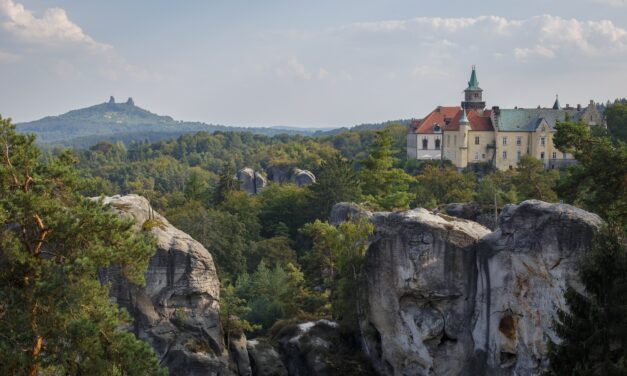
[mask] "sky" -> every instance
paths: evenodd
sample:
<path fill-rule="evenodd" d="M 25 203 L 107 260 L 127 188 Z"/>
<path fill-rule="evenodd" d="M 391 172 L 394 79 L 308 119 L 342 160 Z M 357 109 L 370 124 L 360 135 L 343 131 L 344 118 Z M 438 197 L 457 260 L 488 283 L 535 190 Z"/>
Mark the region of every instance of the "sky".
<path fill-rule="evenodd" d="M 627 0 L 485 0 L 472 2 L 457 0 L 221 0 L 168 1 L 164 0 L 105 1 L 85 0 L 0 0 L 0 114 L 20 123 L 107 101 L 112 94 L 119 103 L 132 96 L 138 106 L 176 119 L 237 126 L 288 126 L 333 127 L 422 117 L 438 105 L 459 105 L 472 68 L 475 64 L 487 106 L 518 107 L 551 106 L 557 93 L 563 105 L 627 97 Z"/>

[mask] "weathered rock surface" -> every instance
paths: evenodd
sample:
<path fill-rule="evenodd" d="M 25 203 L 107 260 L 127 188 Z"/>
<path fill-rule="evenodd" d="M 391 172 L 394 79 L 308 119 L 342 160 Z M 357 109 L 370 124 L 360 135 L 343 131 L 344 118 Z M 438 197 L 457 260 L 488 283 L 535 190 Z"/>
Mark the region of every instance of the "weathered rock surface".
<path fill-rule="evenodd" d="M 220 285 L 211 255 L 203 246 L 188 235 L 172 226 L 165 218 L 153 211 L 145 198 L 135 195 L 106 197 L 104 202 L 112 205 L 122 216 L 135 218 L 138 229 L 150 227 L 157 240 L 157 248 L 145 275 L 146 287 L 139 288 L 130 284 L 113 269 L 102 272 L 101 280 L 111 282 L 111 294 L 118 304 L 126 308 L 133 318 L 132 330 L 141 339 L 149 343 L 156 352 L 161 364 L 168 367 L 171 375 L 230 375 L 228 351 L 224 347 L 219 320 L 219 297 Z"/>
<path fill-rule="evenodd" d="M 364 357 L 359 348 L 359 344 L 352 342 L 353 336 L 342 336 L 339 326 L 335 321 L 322 320 L 306 322 L 295 325 L 289 325 L 281 329 L 272 339 L 278 343 L 277 347 L 290 376 L 318 376 L 353 375 L 366 376 L 375 374 L 368 359 Z"/>
<path fill-rule="evenodd" d="M 316 182 L 316 178 L 314 174 L 308 170 L 303 170 L 296 168 L 295 168 L 293 172 L 292 178 L 296 185 L 300 187 L 307 186 L 315 183 Z"/>
<path fill-rule="evenodd" d="M 575 264 L 590 243 L 601 221 L 599 217 L 568 205 L 549 204 L 536 200 L 505 207 L 500 217 L 498 230 L 492 232 L 477 223 L 444 215 L 435 215 L 422 208 L 400 213 L 361 213 L 369 217 L 376 229 L 364 263 L 366 282 L 361 305 L 366 308 L 360 323 L 365 350 L 380 374 L 388 375 L 539 375 L 546 365 L 546 346 L 548 339 L 554 336 L 550 326 L 556 310 L 564 305 L 563 292 L 567 284 L 577 285 Z M 337 204 L 330 218 L 337 222 L 344 215 L 360 213 L 355 207 Z"/>
<path fill-rule="evenodd" d="M 253 376 L 287 376 L 288 374 L 287 370 L 284 365 L 279 354 L 272 345 L 264 340 L 249 340 L 247 343 L 247 348 Z"/>
<path fill-rule="evenodd" d="M 266 178 L 258 172 L 250 168 L 246 167 L 238 171 L 236 177 L 240 184 L 241 189 L 242 189 L 250 195 L 259 193 L 267 184 Z"/>

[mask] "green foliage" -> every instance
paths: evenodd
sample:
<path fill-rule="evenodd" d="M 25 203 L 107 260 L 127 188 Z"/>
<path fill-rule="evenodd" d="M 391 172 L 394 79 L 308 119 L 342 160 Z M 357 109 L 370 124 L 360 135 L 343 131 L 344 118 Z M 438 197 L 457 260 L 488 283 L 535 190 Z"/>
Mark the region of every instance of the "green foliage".
<path fill-rule="evenodd" d="M 0 353 L 4 354 L 0 367 L 1 373 L 14 375 L 46 373 L 61 374 L 113 374 L 142 375 L 163 373 L 149 345 L 122 329 L 122 325 L 128 322 L 128 315 L 109 300 L 107 286 L 101 285 L 97 278 L 99 269 L 117 265 L 123 275 L 138 284 L 143 284 L 143 274 L 154 251 L 154 242 L 149 237 L 135 234 L 132 221 L 122 219 L 99 202 L 87 199 L 80 195 L 85 183 L 76 173 L 75 158 L 67 153 L 41 161 L 32 136 L 17 135 L 9 119 L 0 119 L 0 238 L 0 316 Z"/>
<path fill-rule="evenodd" d="M 261 225 L 261 232 L 264 237 L 283 236 L 296 237 L 298 233 L 298 229 L 307 222 L 307 192 L 305 188 L 301 188 L 291 184 L 285 184 L 281 185 L 270 183 L 258 196 L 260 207 L 260 212 L 259 217 Z"/>
<path fill-rule="evenodd" d="M 246 271 L 246 263 L 245 252 L 248 247 L 244 225 L 240 222 L 237 216 L 220 210 L 205 208 L 200 202 L 192 201 L 182 207 L 168 211 L 167 216 L 173 225 L 183 230 L 203 245 L 214 257 L 221 280 L 225 281 L 230 279 L 235 280 L 236 276 Z"/>
<path fill-rule="evenodd" d="M 451 166 L 440 168 L 432 164 L 426 165 L 422 173 L 416 177 L 416 204 L 421 207 L 432 208 L 442 204 L 458 202 L 469 202 L 473 200 L 475 181 L 475 175 L 471 172 L 459 173 L 456 168 Z"/>
<path fill-rule="evenodd" d="M 606 118 L 607 124 L 608 129 L 611 136 L 620 141 L 627 142 L 627 103 L 616 103 L 606 108 L 604 114 Z"/>
<path fill-rule="evenodd" d="M 588 127 L 581 123 L 564 122 L 557 125 L 557 133 L 554 139 L 555 146 L 566 152 L 573 153 L 579 164 L 571 168 L 560 182 L 558 189 L 562 197 L 589 210 L 597 213 L 614 226 L 625 227 L 624 222 L 627 217 L 627 145 L 620 141 L 613 141 L 606 137 L 594 136 Z"/>
<path fill-rule="evenodd" d="M 303 274 L 293 265 L 289 263 L 283 268 L 280 264 L 271 269 L 266 266 L 264 261 L 261 261 L 252 276 L 245 273 L 238 278 L 236 286 L 236 293 L 238 297 L 248 301 L 251 311 L 243 317 L 251 323 L 260 325 L 265 330 L 269 329 L 279 319 L 295 316 L 302 312 L 303 302 L 313 293 L 305 288 Z"/>
<path fill-rule="evenodd" d="M 502 208 L 504 205 L 518 202 L 518 194 L 512 178 L 515 172 L 509 171 L 496 171 L 484 177 L 478 185 L 475 200 L 484 208 L 494 208 L 495 200 L 496 202 L 497 208 Z"/>
<path fill-rule="evenodd" d="M 401 169 L 393 167 L 396 161 L 392 147 L 393 141 L 389 131 L 387 129 L 376 132 L 375 138 L 369 150 L 369 154 L 363 162 L 364 167 L 360 172 L 359 176 L 362 184 L 362 191 L 368 201 L 377 208 L 381 208 L 387 210 L 408 208 L 409 203 L 412 199 L 412 195 L 408 193 L 409 184 L 414 180 Z"/>
<path fill-rule="evenodd" d="M 223 283 L 221 288 L 220 309 L 220 319 L 227 347 L 230 348 L 231 338 L 235 338 L 239 337 L 245 333 L 249 333 L 261 329 L 261 325 L 254 325 L 242 318 L 251 313 L 251 308 L 246 304 L 246 300 L 240 298 L 236 295 L 234 286 L 227 283 Z"/>
<path fill-rule="evenodd" d="M 248 270 L 252 272 L 256 269 L 260 262 L 263 262 L 270 267 L 274 267 L 278 265 L 284 268 L 287 267 L 287 264 L 297 265 L 297 261 L 296 252 L 291 247 L 289 237 L 281 236 L 261 240 L 256 243 L 254 248 L 247 257 L 248 265 Z"/>
<path fill-rule="evenodd" d="M 232 193 L 239 190 L 239 183 L 235 177 L 235 168 L 231 163 L 226 163 L 220 173 L 219 178 L 218 184 L 215 190 L 213 199 L 214 203 L 219 204 L 221 203 Z"/>
<path fill-rule="evenodd" d="M 559 172 L 555 170 L 545 170 L 544 165 L 540 160 L 528 155 L 524 155 L 519 162 L 515 173 L 512 178 L 512 182 L 516 189 L 518 196 L 521 200 L 532 199 L 536 199 L 551 202 L 557 202 L 557 193 L 553 190 L 559 178 Z"/>
<path fill-rule="evenodd" d="M 308 187 L 310 200 L 308 204 L 313 216 L 311 217 L 320 219 L 328 217 L 333 205 L 340 202 L 354 202 L 358 201 L 361 195 L 360 184 L 359 179 L 350 162 L 337 153 L 327 161 L 323 162 L 317 175 L 315 183 Z"/>
<path fill-rule="evenodd" d="M 150 231 L 155 228 L 158 228 L 162 230 L 165 230 L 165 225 L 162 220 L 154 219 L 146 219 L 142 225 L 141 230 L 144 231 Z"/>
<path fill-rule="evenodd" d="M 627 249 L 616 233 L 606 229 L 596 239 L 592 248 L 580 264 L 579 274 L 585 289 L 584 293 L 579 292 L 572 287 L 568 288 L 565 294 L 568 310 L 558 310 L 558 318 L 555 322 L 555 330 L 561 340 L 558 344 L 550 342 L 549 351 L 550 366 L 548 375 L 627 375 Z"/>
<path fill-rule="evenodd" d="M 369 235 L 373 232 L 373 226 L 365 220 L 358 220 L 354 222 L 344 222 L 337 227 L 332 226 L 326 222 L 317 221 L 304 226 L 302 232 L 314 240 L 310 258 L 310 267 L 315 261 L 318 265 L 311 271 L 323 276 L 322 285 L 331 292 L 331 298 L 333 317 L 352 330 L 358 330 L 358 315 L 360 311 L 359 302 L 359 291 L 362 283 L 361 276 L 361 268 L 364 256 L 367 249 Z"/>

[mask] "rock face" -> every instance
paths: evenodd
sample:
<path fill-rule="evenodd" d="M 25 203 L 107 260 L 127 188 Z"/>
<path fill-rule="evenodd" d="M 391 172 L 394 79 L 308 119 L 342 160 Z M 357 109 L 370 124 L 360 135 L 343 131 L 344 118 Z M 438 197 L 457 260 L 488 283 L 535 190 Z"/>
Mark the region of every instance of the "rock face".
<path fill-rule="evenodd" d="M 307 186 L 315 183 L 316 181 L 315 175 L 311 172 L 307 170 L 303 170 L 296 168 L 295 168 L 293 172 L 292 178 L 296 185 L 300 187 Z"/>
<path fill-rule="evenodd" d="M 322 320 L 306 322 L 295 325 L 289 325 L 281 329 L 273 338 L 277 345 L 280 354 L 290 376 L 329 376 L 342 375 L 349 376 L 356 375 L 363 376 L 376 375 L 368 359 L 358 350 L 359 344 L 351 342 L 352 336 L 342 336 L 339 326 L 335 321 Z"/>
<path fill-rule="evenodd" d="M 361 305 L 366 308 L 360 322 L 363 338 L 363 348 L 381 375 L 539 375 L 546 365 L 546 341 L 554 336 L 550 326 L 557 307 L 564 307 L 563 291 L 568 283 L 577 287 L 575 264 L 590 243 L 601 221 L 598 216 L 567 205 L 553 205 L 538 201 L 526 201 L 518 205 L 510 205 L 502 211 L 497 230 L 493 232 L 474 222 L 445 215 L 435 215 L 422 208 L 399 213 L 367 213 L 376 229 L 364 263 L 366 282 Z M 353 213 L 356 209 L 339 203 L 333 210 L 332 219 L 339 220 L 343 213 Z"/>
<path fill-rule="evenodd" d="M 111 204 L 122 216 L 135 218 L 138 229 L 150 227 L 157 240 L 157 250 L 151 259 L 145 276 L 146 287 L 138 288 L 130 284 L 113 269 L 102 272 L 101 280 L 111 282 L 111 294 L 118 304 L 126 308 L 133 318 L 132 331 L 153 347 L 162 365 L 167 366 L 171 375 L 230 375 L 234 373 L 229 369 L 229 355 L 224 345 L 219 320 L 219 297 L 220 285 L 211 255 L 203 246 L 188 235 L 172 226 L 165 218 L 153 211 L 145 198 L 135 195 L 106 197 L 104 202 Z"/>
<path fill-rule="evenodd" d="M 278 353 L 271 344 L 263 340 L 249 340 L 247 344 L 248 355 L 250 359 L 252 374 L 256 376 L 287 376 L 288 373 Z"/>
<path fill-rule="evenodd" d="M 236 178 L 240 183 L 240 187 L 246 192 L 250 195 L 259 193 L 267 184 L 267 180 L 260 173 L 255 171 L 251 168 L 246 167 L 242 169 L 237 172 Z"/>

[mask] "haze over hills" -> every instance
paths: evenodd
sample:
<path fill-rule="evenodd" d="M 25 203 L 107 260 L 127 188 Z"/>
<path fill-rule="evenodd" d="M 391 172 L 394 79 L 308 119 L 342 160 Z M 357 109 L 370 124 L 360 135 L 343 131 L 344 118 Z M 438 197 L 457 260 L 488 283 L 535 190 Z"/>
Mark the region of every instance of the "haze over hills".
<path fill-rule="evenodd" d="M 286 126 L 266 127 L 241 127 L 210 124 L 199 122 L 178 121 L 169 116 L 158 115 L 135 105 L 132 97 L 123 103 L 116 103 L 112 96 L 108 102 L 84 108 L 70 111 L 64 114 L 56 116 L 48 116 L 35 121 L 20 123 L 16 125 L 19 132 L 36 134 L 38 142 L 49 146 L 60 146 L 84 148 L 102 141 L 116 142 L 121 141 L 127 143 L 146 140 L 151 142 L 166 139 L 174 138 L 186 133 L 206 132 L 211 133 L 218 131 L 229 132 L 248 132 L 270 136 L 281 134 L 316 136 L 332 135 L 350 128 L 303 128 Z M 393 122 L 386 122 L 378 124 L 364 124 L 353 128 L 358 129 L 378 129 L 386 126 Z M 406 119 L 396 122 L 407 123 Z"/>

